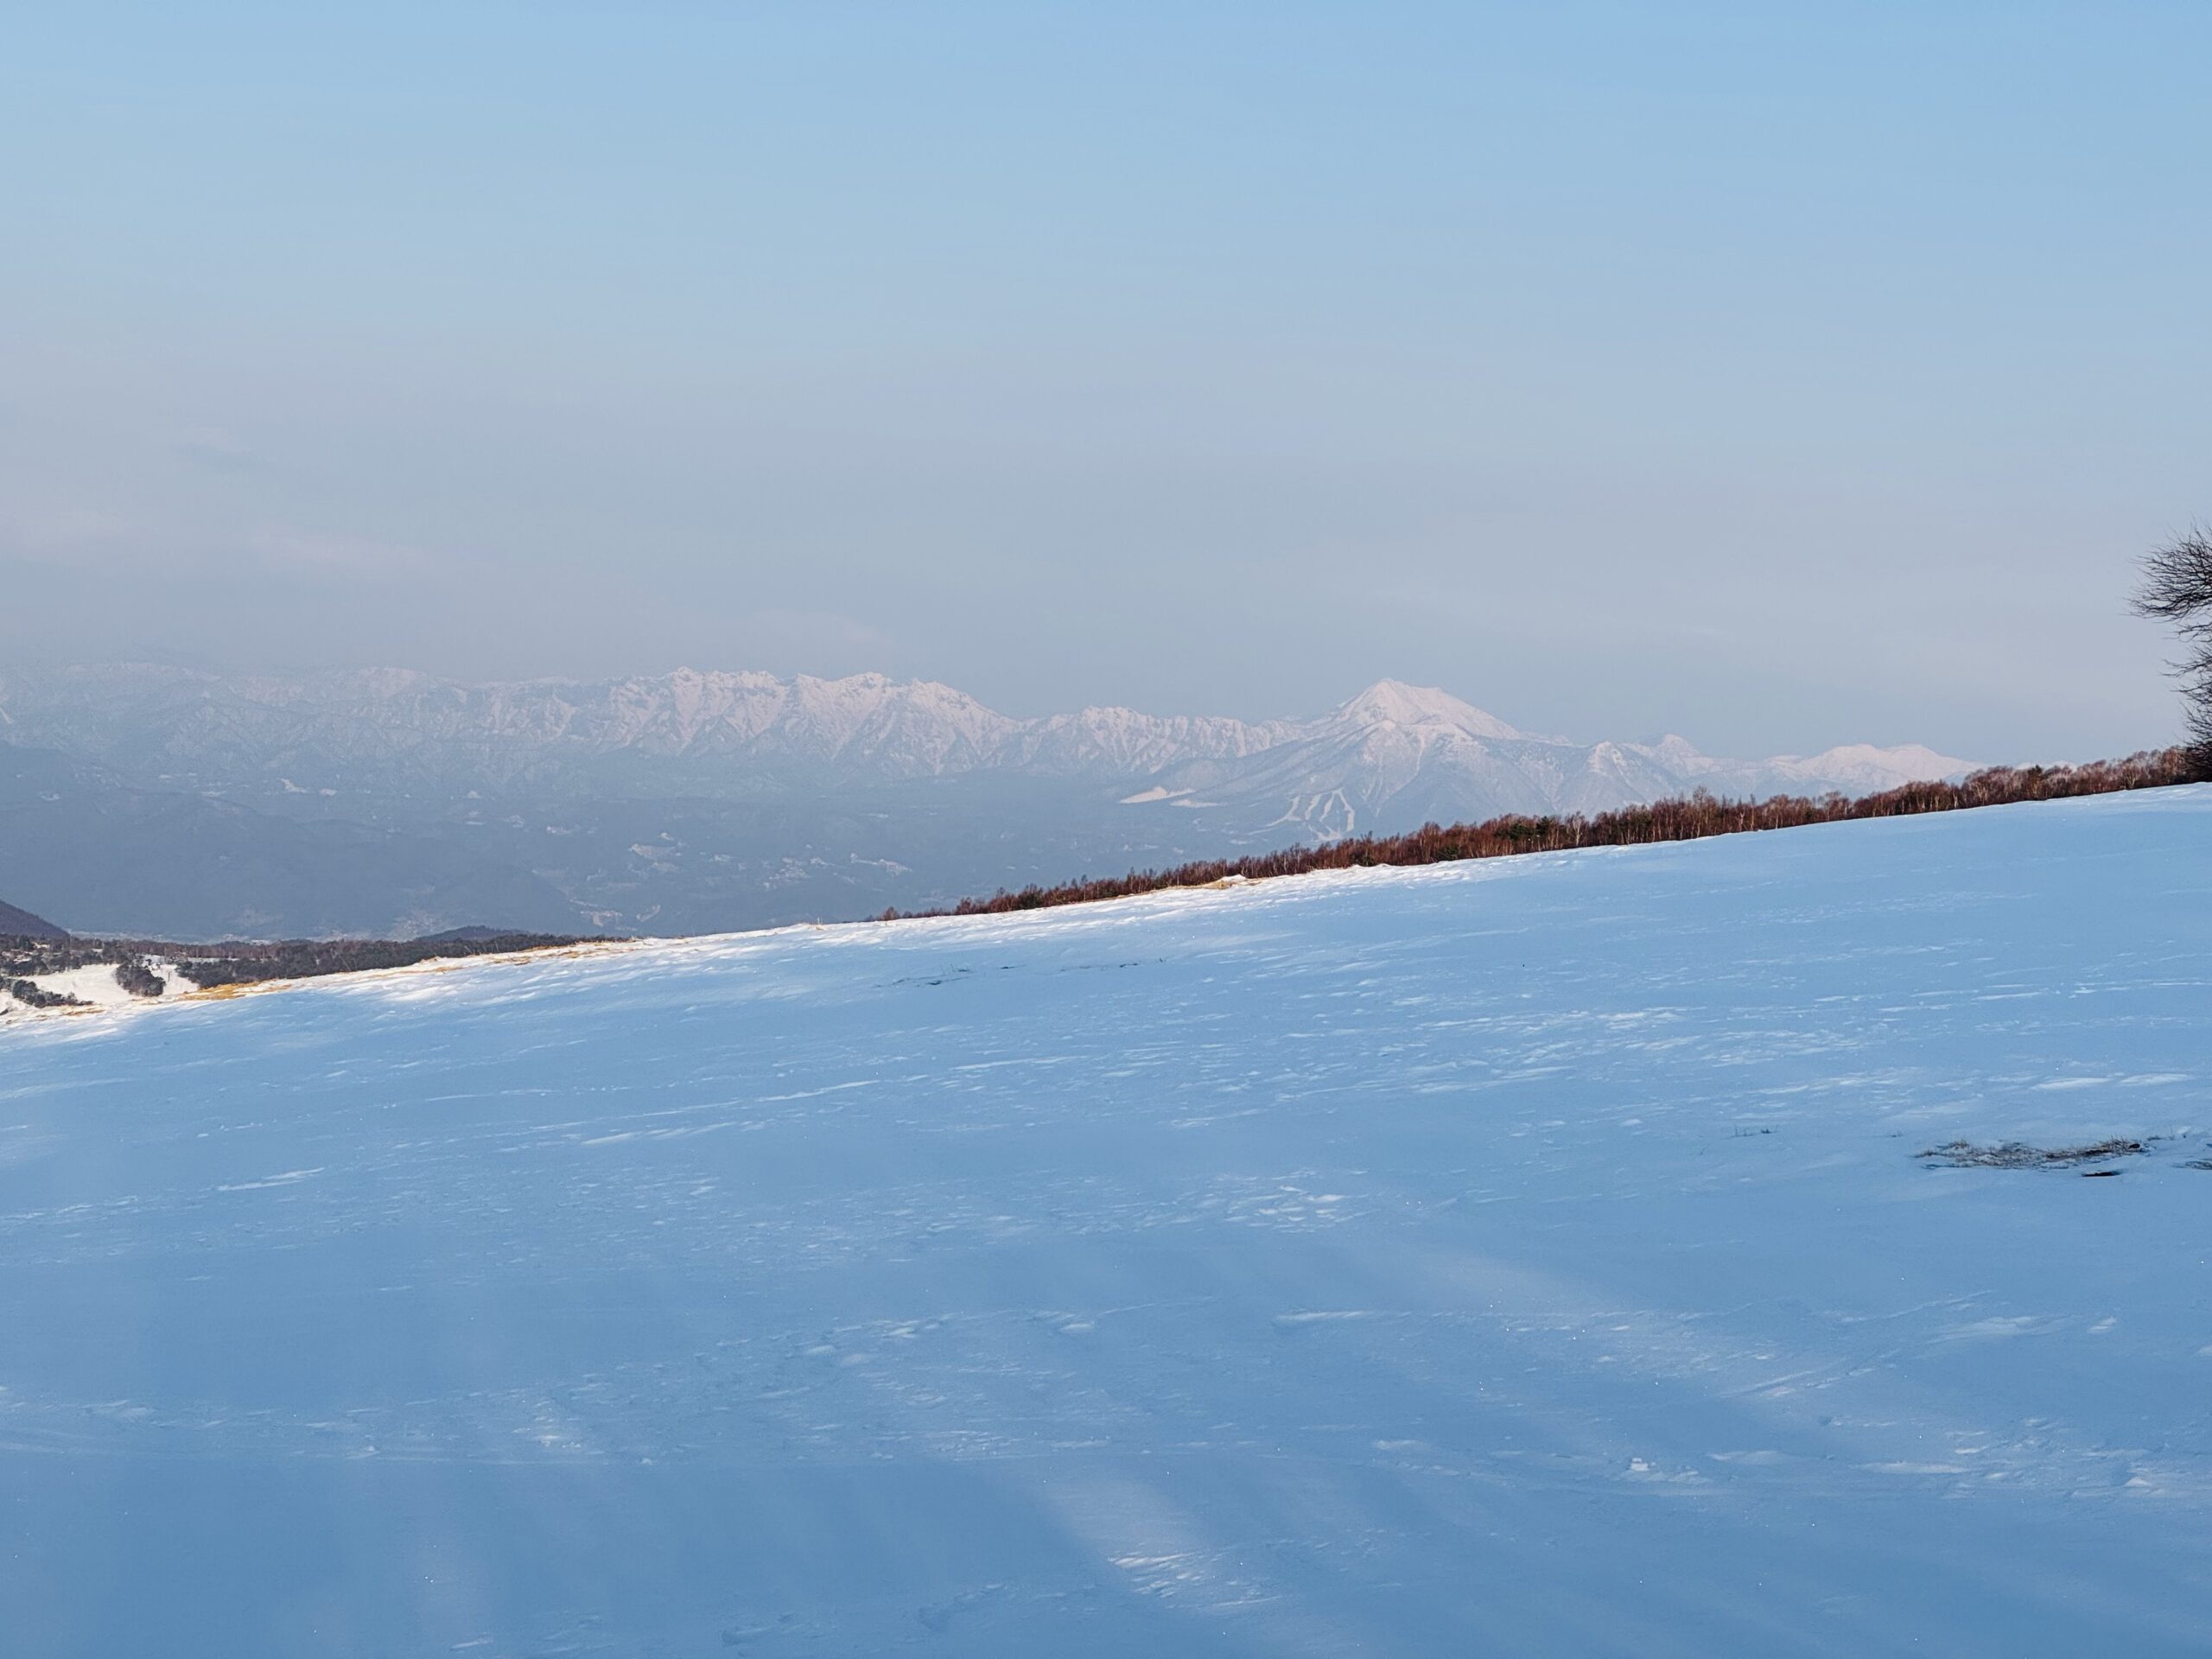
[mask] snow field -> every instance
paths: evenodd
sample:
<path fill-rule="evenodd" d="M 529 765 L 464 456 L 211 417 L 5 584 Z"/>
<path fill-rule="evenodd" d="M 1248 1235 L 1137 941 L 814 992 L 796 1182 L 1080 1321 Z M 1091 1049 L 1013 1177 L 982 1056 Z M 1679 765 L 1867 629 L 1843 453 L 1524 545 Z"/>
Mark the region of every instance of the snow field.
<path fill-rule="evenodd" d="M 1306 878 L 1025 916 L 780 932 L 319 982 L 276 994 L 0 1028 L 0 1620 L 22 1653 L 619 1655 L 2199 1654 L 2212 1649 L 2212 1179 L 2206 991 L 2212 986 L 2212 791 L 2182 790 L 1631 849 Z M 1955 1141 L 2077 1146 L 2122 1135 L 2147 1149 L 2097 1169 L 1928 1168 L 1915 1153 Z"/>

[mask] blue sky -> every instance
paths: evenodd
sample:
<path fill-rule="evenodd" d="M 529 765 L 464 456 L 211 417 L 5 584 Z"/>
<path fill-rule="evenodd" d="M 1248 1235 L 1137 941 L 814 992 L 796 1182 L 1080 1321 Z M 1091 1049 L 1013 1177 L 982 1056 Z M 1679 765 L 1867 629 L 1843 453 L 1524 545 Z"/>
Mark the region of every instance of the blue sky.
<path fill-rule="evenodd" d="M 1738 753 L 1918 739 L 1974 758 L 2088 754 L 2165 740 L 2175 723 L 2158 633 L 2124 614 L 2133 556 L 2212 508 L 2205 191 L 2212 10 L 2199 5 L 242 6 L 54 8 L 11 21 L 0 90 L 0 656 L 156 656 L 256 669 L 391 662 L 474 675 L 595 674 L 694 665 L 928 675 L 1020 714 L 1100 701 L 1255 715 L 1318 709 L 1382 675 L 1443 684 L 1526 727 L 1587 737 L 1675 731 Z"/>

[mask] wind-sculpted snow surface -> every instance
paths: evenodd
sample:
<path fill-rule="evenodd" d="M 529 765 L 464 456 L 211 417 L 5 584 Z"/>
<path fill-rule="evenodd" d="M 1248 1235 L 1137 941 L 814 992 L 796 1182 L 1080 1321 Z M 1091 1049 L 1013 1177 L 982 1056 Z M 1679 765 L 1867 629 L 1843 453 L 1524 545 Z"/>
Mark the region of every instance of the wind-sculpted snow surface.
<path fill-rule="evenodd" d="M 0 1642 L 22 1655 L 685 1656 L 2178 1655 L 2212 1652 L 2212 1172 L 2208 1172 L 2212 793 L 2201 788 L 1415 871 L 1373 870 L 1018 917 L 777 933 L 365 976 L 236 999 L 21 1024 L 0 1037 Z M 1931 1147 L 2091 1148 L 2136 1141 L 2139 1154 L 1931 1168 Z"/>

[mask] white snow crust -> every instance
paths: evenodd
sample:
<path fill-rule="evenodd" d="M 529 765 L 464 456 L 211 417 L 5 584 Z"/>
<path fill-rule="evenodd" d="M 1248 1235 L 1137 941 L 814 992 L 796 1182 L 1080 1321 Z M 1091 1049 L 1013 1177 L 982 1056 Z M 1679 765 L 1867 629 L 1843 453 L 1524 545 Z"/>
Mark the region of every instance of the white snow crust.
<path fill-rule="evenodd" d="M 1605 852 L 1256 883 L 1022 917 L 806 930 L 404 971 L 0 1028 L 0 1643 L 21 1654 L 620 1656 L 2200 1655 L 2212 1650 L 2212 791 L 2190 789 Z M 2148 1143 L 2113 1170 L 1929 1168 L 1915 1154 L 1952 1140 L 2071 1146 L 2120 1135 Z"/>
<path fill-rule="evenodd" d="M 79 1003 L 91 1007 L 111 1008 L 126 1006 L 135 999 L 118 981 L 115 966 L 106 963 L 97 963 L 34 976 L 31 982 L 47 992 L 73 997 Z"/>

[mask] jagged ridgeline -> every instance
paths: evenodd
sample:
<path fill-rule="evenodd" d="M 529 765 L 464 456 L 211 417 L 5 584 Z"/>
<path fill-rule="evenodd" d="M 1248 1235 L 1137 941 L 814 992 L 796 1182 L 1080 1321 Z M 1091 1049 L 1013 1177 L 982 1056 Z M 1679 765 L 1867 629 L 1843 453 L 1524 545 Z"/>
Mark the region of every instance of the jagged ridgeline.
<path fill-rule="evenodd" d="M 1097 708 L 1018 718 L 946 685 L 864 674 L 837 680 L 696 671 L 607 681 L 469 683 L 391 670 L 264 679 L 124 665 L 0 677 L 0 891 L 79 930 L 186 938 L 425 936 L 471 922 L 540 933 L 699 933 L 942 906 L 969 894 L 1062 881 L 1081 871 L 1155 868 L 1497 817 L 1592 815 L 1705 789 L 1732 798 L 1867 791 L 1965 772 L 1967 763 L 1918 746 L 1855 746 L 1748 762 L 1713 758 L 1682 738 L 1591 743 L 1530 732 L 1439 690 L 1385 681 L 1313 717 L 1263 720 Z"/>

